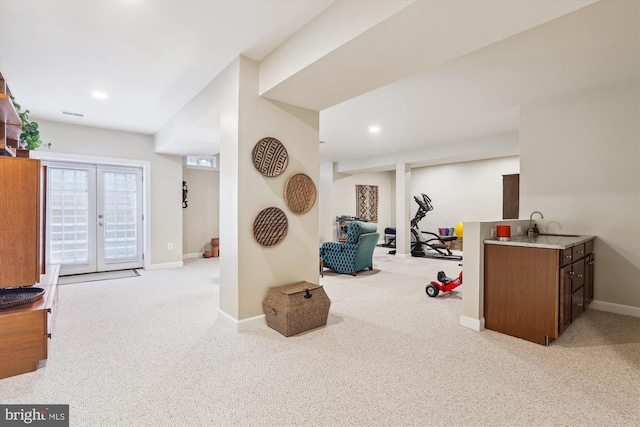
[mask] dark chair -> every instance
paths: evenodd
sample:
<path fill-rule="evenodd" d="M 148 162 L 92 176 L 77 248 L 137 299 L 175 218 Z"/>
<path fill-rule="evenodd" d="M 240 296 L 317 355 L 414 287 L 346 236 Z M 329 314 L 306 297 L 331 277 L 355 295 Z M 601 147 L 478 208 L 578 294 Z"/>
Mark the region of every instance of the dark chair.
<path fill-rule="evenodd" d="M 321 245 L 320 250 L 320 257 L 323 261 L 325 267 L 340 273 L 348 273 L 355 276 L 357 272 L 368 268 L 373 270 L 373 252 L 378 241 L 379 235 L 376 231 L 377 227 L 376 224 L 358 221 L 354 221 L 348 226 L 346 238 L 346 242 L 326 242 Z"/>

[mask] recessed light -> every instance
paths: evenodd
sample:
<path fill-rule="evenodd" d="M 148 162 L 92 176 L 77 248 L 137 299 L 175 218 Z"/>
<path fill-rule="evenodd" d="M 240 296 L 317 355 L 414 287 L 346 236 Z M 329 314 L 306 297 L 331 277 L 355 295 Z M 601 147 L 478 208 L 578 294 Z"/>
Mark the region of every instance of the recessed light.
<path fill-rule="evenodd" d="M 381 130 L 382 129 L 378 126 L 370 126 L 369 128 L 369 132 L 372 133 L 379 133 Z"/>
<path fill-rule="evenodd" d="M 108 94 L 104 92 L 98 91 L 94 91 L 90 94 L 95 98 L 100 99 L 106 99 L 108 98 Z"/>

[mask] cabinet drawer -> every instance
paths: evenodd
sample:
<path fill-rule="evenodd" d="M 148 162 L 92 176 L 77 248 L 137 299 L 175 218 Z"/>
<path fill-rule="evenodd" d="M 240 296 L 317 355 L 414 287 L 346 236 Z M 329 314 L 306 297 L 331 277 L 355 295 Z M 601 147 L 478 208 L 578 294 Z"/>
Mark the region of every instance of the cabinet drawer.
<path fill-rule="evenodd" d="M 572 247 L 572 260 L 575 261 L 585 257 L 585 244 L 583 243 Z"/>
<path fill-rule="evenodd" d="M 46 358 L 47 354 L 47 343 L 48 338 L 44 335 L 27 335 L 20 337 L 16 337 L 0 342 L 0 360 L 2 360 L 2 365 L 24 359 L 29 359 L 37 362 L 38 361 Z"/>
<path fill-rule="evenodd" d="M 585 282 L 585 260 L 584 258 L 580 260 L 573 263 L 572 266 L 571 291 L 574 292 L 579 288 L 583 286 Z"/>
<path fill-rule="evenodd" d="M 582 287 L 571 294 L 571 321 L 573 322 L 584 310 L 584 296 L 583 287 Z"/>
<path fill-rule="evenodd" d="M 573 254 L 573 248 L 565 248 L 567 249 L 560 250 L 560 267 L 568 265 L 572 263 L 573 257 L 572 252 Z"/>
<path fill-rule="evenodd" d="M 23 312 L 16 312 L 9 314 L 0 316 L 0 341 L 2 341 L 25 335 L 42 335 L 46 334 L 45 312 L 42 310 L 35 310 L 37 311 Z"/>

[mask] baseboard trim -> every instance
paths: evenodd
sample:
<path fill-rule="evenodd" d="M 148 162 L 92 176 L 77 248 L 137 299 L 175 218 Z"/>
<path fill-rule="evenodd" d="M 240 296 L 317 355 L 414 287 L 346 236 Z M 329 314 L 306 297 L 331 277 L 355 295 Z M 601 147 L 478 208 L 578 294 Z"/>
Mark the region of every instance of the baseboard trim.
<path fill-rule="evenodd" d="M 637 307 L 619 304 L 606 302 L 603 301 L 593 300 L 588 307 L 597 310 L 610 312 L 619 314 L 628 315 L 636 317 L 640 317 L 640 307 Z"/>
<path fill-rule="evenodd" d="M 266 318 L 264 314 L 245 319 L 239 321 L 227 313 L 219 309 L 218 312 L 218 319 L 223 323 L 229 326 L 238 332 L 241 332 L 258 328 L 266 325 Z"/>
<path fill-rule="evenodd" d="M 485 329 L 485 321 L 484 317 L 477 319 L 462 315 L 460 317 L 460 325 L 478 332 Z"/>
<path fill-rule="evenodd" d="M 199 258 L 203 257 L 203 252 L 198 252 L 200 253 L 193 253 L 183 254 L 183 260 L 188 259 L 195 258 Z"/>
<path fill-rule="evenodd" d="M 401 253 L 396 253 L 395 256 L 401 259 L 408 259 L 412 257 L 411 253 L 407 253 L 403 254 Z"/>
<path fill-rule="evenodd" d="M 175 262 L 156 264 L 152 264 L 150 265 L 145 269 L 150 270 L 163 269 L 172 268 L 183 267 L 184 263 L 181 261 L 177 262 Z"/>

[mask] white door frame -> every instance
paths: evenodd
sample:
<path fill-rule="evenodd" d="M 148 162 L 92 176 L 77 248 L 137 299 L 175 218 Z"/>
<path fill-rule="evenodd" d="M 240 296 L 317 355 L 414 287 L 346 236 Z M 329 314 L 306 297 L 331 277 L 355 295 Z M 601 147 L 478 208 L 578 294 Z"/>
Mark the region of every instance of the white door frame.
<path fill-rule="evenodd" d="M 135 204 L 136 208 L 135 225 L 136 233 L 142 233 L 136 236 L 135 257 L 122 258 L 111 260 L 106 259 L 107 255 L 105 251 L 108 240 L 107 236 L 109 224 L 109 216 L 106 210 L 105 189 L 107 183 L 105 181 L 105 173 L 122 173 L 136 176 L 136 187 L 141 190 L 143 186 L 142 172 L 140 168 L 128 166 L 128 167 L 108 165 L 96 166 L 97 199 L 96 202 L 96 212 L 97 216 L 94 216 L 97 222 L 97 271 L 107 271 L 116 269 L 139 268 L 142 264 L 142 248 L 143 231 L 142 196 L 141 191 L 136 191 Z"/>
<path fill-rule="evenodd" d="M 150 222 L 151 203 L 150 199 L 151 189 L 150 175 L 151 171 L 151 161 L 130 159 L 112 158 L 66 153 L 59 153 L 35 150 L 30 152 L 31 158 L 38 159 L 45 161 L 89 164 L 134 167 L 142 168 L 143 178 L 143 213 L 144 217 L 143 228 L 143 268 L 148 269 L 150 265 L 151 255 L 151 243 Z"/>
<path fill-rule="evenodd" d="M 60 275 L 64 275 L 88 273 L 97 271 L 97 236 L 95 224 L 96 212 L 96 167 L 91 164 L 52 162 L 43 163 L 47 166 L 46 180 L 47 184 L 45 200 L 46 204 L 46 212 L 44 212 L 46 234 L 45 239 L 47 249 L 45 256 L 46 263 L 51 264 L 51 252 L 56 247 L 51 243 L 55 225 L 52 220 L 52 211 L 55 206 L 52 200 L 53 183 L 51 176 L 53 170 L 86 173 L 86 187 L 74 196 L 84 195 L 86 206 L 86 221 L 80 221 L 87 228 L 81 231 L 74 225 L 75 233 L 84 231 L 86 242 L 86 251 L 74 250 L 74 262 L 61 265 Z M 84 253 L 87 257 L 78 259 L 77 255 Z M 70 242 L 65 239 L 62 243 L 68 244 Z M 76 207 L 78 202 L 76 199 Z"/>

